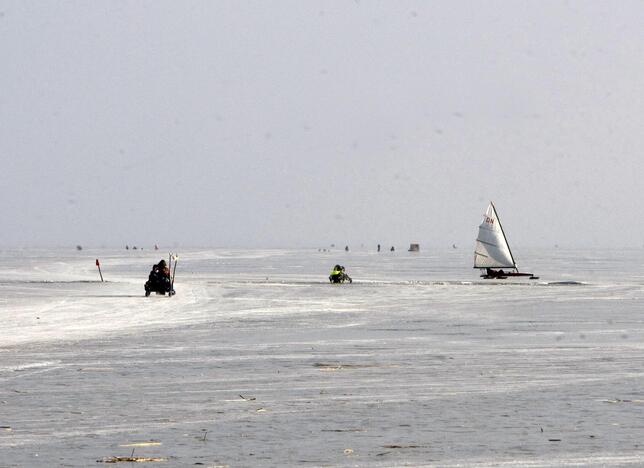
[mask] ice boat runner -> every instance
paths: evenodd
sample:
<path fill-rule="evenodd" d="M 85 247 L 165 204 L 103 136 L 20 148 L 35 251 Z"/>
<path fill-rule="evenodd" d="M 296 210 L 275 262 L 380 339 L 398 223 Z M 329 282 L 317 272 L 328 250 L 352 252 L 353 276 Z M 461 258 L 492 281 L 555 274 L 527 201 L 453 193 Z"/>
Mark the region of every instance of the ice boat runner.
<path fill-rule="evenodd" d="M 481 277 L 487 279 L 504 279 L 508 277 L 528 277 L 531 279 L 539 279 L 531 273 L 523 273 L 519 271 L 511 251 L 494 205 L 491 201 L 479 227 L 475 250 L 474 267 L 486 271 L 481 273 Z M 505 272 L 504 268 L 510 270 Z"/>

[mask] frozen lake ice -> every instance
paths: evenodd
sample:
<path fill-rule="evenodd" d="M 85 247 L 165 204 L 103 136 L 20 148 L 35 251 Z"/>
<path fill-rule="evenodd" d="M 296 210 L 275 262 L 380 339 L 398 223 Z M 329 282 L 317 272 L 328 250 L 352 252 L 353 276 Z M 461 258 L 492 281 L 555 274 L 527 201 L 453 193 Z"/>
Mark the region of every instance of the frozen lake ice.
<path fill-rule="evenodd" d="M 471 267 L 470 249 L 397 252 L 290 250 L 193 250 L 180 252 L 175 297 L 144 297 L 143 288 L 150 267 L 164 255 L 154 251 L 70 250 L 1 251 L 0 276 L 0 467 L 94 466 L 112 456 L 164 458 L 143 466 L 526 466 L 644 466 L 644 250 L 517 250 L 519 264 L 541 276 L 537 281 L 483 281 Z M 331 286 L 326 278 L 335 263 L 344 264 L 355 283 Z M 99 282 L 94 259 L 100 258 L 106 283 Z"/>

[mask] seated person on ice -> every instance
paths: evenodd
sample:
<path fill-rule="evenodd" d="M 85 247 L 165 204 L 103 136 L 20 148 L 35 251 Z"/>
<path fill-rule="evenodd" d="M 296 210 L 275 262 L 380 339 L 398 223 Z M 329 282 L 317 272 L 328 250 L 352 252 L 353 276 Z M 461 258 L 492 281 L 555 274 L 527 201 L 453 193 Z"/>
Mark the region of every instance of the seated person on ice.
<path fill-rule="evenodd" d="M 339 265 L 335 265 L 329 277 L 329 281 L 333 283 L 341 283 L 348 280 L 351 284 L 352 279 L 347 275 L 343 266 Z"/>
<path fill-rule="evenodd" d="M 145 290 L 146 296 L 149 296 L 151 292 L 155 292 L 159 294 L 163 294 L 167 293 L 174 294 L 171 282 L 170 271 L 165 261 L 163 259 L 157 264 L 152 266 L 152 270 L 149 275 L 149 279 L 145 284 Z"/>

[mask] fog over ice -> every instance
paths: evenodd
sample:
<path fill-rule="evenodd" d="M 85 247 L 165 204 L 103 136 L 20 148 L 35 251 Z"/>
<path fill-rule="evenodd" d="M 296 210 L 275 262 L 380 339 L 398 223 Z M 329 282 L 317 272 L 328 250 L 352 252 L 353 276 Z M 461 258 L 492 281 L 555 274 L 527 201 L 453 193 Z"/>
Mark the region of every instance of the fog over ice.
<path fill-rule="evenodd" d="M 375 244 L 471 245 L 488 199 L 494 199 L 513 246 L 642 246 L 644 226 L 639 217 L 644 117 L 644 31 L 641 27 L 644 4 L 634 1 L 610 2 L 302 2 L 294 0 L 273 2 L 59 2 L 1 1 L 0 6 L 0 194 L 2 198 L 0 246 L 159 244 L 253 246 L 302 246 Z"/>

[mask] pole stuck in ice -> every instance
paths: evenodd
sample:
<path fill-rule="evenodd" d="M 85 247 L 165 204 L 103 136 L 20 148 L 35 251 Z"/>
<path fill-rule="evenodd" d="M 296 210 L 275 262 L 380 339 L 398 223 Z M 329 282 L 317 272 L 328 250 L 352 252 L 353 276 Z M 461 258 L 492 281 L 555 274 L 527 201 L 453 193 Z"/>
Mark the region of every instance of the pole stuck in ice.
<path fill-rule="evenodd" d="M 176 273 L 176 268 L 179 256 L 175 254 L 175 255 L 171 256 L 174 258 L 174 262 L 171 280 L 170 294 L 169 297 L 171 297 L 174 293 L 173 294 L 174 288 L 174 281 Z"/>
<path fill-rule="evenodd" d="M 101 270 L 100 265 L 99 259 L 96 259 L 96 265 L 98 269 L 100 277 L 102 282 L 104 282 L 104 281 Z"/>

